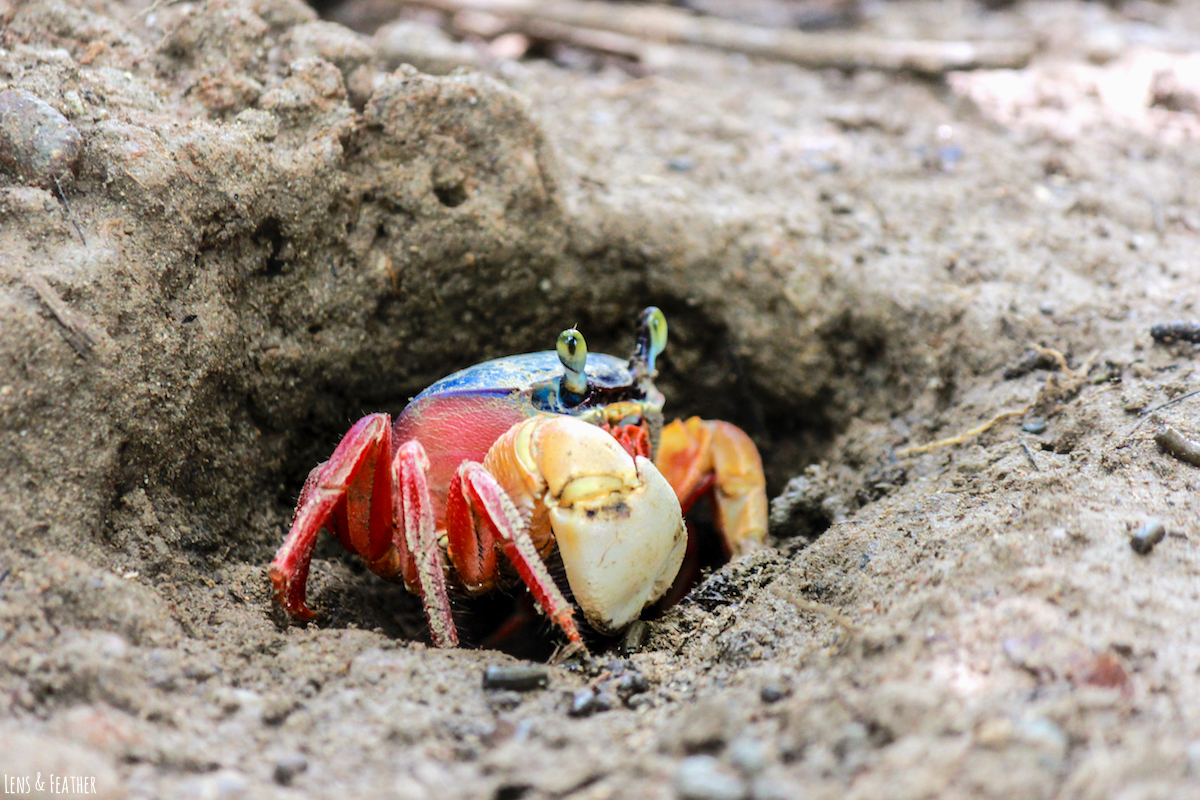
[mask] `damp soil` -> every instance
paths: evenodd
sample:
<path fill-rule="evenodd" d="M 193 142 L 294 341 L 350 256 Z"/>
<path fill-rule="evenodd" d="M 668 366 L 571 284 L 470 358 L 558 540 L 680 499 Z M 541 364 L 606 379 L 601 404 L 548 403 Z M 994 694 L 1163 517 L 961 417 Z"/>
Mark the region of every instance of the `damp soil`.
<path fill-rule="evenodd" d="M 0 88 L 4 107 L 43 118 L 6 118 L 0 226 L 0 771 L 14 780 L 83 775 L 99 797 L 700 798 L 1167 798 L 1188 796 L 1200 780 L 1200 471 L 1155 444 L 1159 424 L 1200 439 L 1195 343 L 1152 338 L 1153 324 L 1196 320 L 1200 202 L 1199 18 L 1187 3 L 877 3 L 863 29 L 894 37 L 1026 38 L 1038 46 L 1027 68 L 929 77 L 817 70 L 682 47 L 643 65 L 572 54 L 516 61 L 424 34 L 408 53 L 327 20 L 293 0 L 168 3 L 0 1 Z M 707 570 L 689 597 L 651 621 L 640 649 L 593 638 L 593 658 L 546 665 L 557 635 L 537 619 L 499 649 L 431 649 L 417 603 L 326 540 L 316 552 L 308 595 L 323 617 L 308 627 L 276 625 L 265 575 L 305 476 L 363 412 L 399 410 L 421 388 L 461 366 L 550 346 L 561 329 L 578 324 L 594 351 L 628 353 L 640 307 L 663 308 L 672 330 L 659 381 L 669 414 L 726 418 L 751 433 L 764 455 L 773 502 L 771 548 Z M 455 602 L 464 626 L 486 632 L 519 597 Z M 497 665 L 526 670 L 488 687 L 483 675 Z M 1164 535 L 1152 547 L 1131 545 L 1157 519 Z"/>

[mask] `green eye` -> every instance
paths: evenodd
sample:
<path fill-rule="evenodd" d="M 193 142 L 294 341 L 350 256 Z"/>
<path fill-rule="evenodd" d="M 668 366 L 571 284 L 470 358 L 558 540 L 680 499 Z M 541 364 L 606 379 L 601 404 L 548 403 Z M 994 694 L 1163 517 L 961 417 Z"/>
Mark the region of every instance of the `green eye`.
<path fill-rule="evenodd" d="M 662 353 L 666 346 L 668 335 L 667 322 L 663 313 L 659 308 L 653 306 L 646 309 L 644 316 L 645 322 L 650 334 L 650 352 L 649 363 L 652 370 L 655 358 Z"/>
<path fill-rule="evenodd" d="M 647 377 L 652 377 L 655 373 L 655 361 L 657 357 L 665 348 L 667 340 L 667 324 L 664 313 L 658 308 L 652 306 L 646 308 L 642 314 L 638 335 L 637 347 L 635 353 L 635 360 L 643 363 Z"/>
<path fill-rule="evenodd" d="M 562 382 L 565 393 L 577 396 L 586 394 L 587 388 L 586 368 L 587 348 L 583 335 L 577 330 L 573 328 L 563 331 L 558 338 L 556 346 L 557 353 L 565 371 Z"/>

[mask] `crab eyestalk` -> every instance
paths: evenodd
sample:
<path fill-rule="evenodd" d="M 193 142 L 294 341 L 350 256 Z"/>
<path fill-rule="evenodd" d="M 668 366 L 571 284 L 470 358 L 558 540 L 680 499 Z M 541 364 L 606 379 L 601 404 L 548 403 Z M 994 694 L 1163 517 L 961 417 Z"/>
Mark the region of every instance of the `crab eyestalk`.
<path fill-rule="evenodd" d="M 583 335 L 574 327 L 563 331 L 558 337 L 556 348 L 558 356 L 564 368 L 564 372 L 561 382 L 560 394 L 568 405 L 576 405 L 586 397 L 588 391 L 586 370 L 587 348 Z"/>
<path fill-rule="evenodd" d="M 643 311 L 638 331 L 634 354 L 630 362 L 630 367 L 639 380 L 656 376 L 655 361 L 658 355 L 662 353 L 666 346 L 668 331 L 665 315 L 658 307 L 650 306 Z"/>

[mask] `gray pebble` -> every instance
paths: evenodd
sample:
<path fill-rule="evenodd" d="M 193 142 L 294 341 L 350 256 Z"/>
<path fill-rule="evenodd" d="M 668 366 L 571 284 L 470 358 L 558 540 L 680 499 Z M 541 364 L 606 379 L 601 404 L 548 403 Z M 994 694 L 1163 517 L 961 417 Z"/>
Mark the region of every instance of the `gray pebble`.
<path fill-rule="evenodd" d="M 779 683 L 771 682 L 762 686 L 760 690 L 760 699 L 765 703 L 771 704 L 777 702 L 786 696 L 786 691 Z"/>
<path fill-rule="evenodd" d="M 308 770 L 308 761 L 302 754 L 295 754 L 279 759 L 274 767 L 273 776 L 276 783 L 286 786 L 291 784 L 294 778 Z"/>
<path fill-rule="evenodd" d="M 1039 434 L 1045 431 L 1047 427 L 1047 422 L 1045 418 L 1036 416 L 1026 419 L 1022 426 L 1022 430 L 1028 433 L 1035 434 Z"/>
<path fill-rule="evenodd" d="M 675 786 L 678 796 L 684 800 L 741 800 L 747 795 L 747 788 L 743 780 L 736 776 L 721 770 L 717 758 L 707 755 L 699 755 L 684 759 L 676 775 Z"/>
<path fill-rule="evenodd" d="M 483 676 L 483 688 L 516 691 L 531 691 L 544 688 L 548 685 L 549 672 L 545 665 L 527 664 L 517 665 L 491 665 L 485 668 Z"/>
<path fill-rule="evenodd" d="M 1166 530 L 1164 525 L 1159 519 L 1151 519 L 1144 524 L 1131 536 L 1130 543 L 1134 551 L 1141 555 L 1148 555 L 1160 541 L 1164 538 Z"/>
<path fill-rule="evenodd" d="M 585 689 L 576 693 L 573 697 L 569 711 L 569 715 L 575 717 L 580 717 L 589 716 L 597 710 L 596 706 L 596 702 L 597 693 L 591 689 Z"/>
<path fill-rule="evenodd" d="M 601 712 L 610 710 L 616 706 L 618 702 L 616 696 L 610 692 L 603 690 L 599 690 L 595 692 L 593 705 L 594 711 Z"/>
<path fill-rule="evenodd" d="M 648 680 L 639 672 L 629 672 L 620 676 L 615 682 L 615 690 L 617 694 L 621 699 L 626 700 L 635 695 L 644 693 L 648 690 L 649 686 Z"/>

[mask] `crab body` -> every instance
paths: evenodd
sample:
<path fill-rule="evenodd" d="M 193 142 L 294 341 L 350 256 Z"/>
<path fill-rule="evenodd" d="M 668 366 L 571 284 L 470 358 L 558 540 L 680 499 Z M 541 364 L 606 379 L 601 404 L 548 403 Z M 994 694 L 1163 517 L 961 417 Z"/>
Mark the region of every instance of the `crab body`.
<path fill-rule="evenodd" d="M 589 418 L 602 418 L 605 404 L 582 402 L 566 407 L 559 392 L 563 368 L 555 351 L 545 351 L 501 358 L 474 365 L 435 382 L 411 400 L 393 426 L 393 442 L 421 441 L 430 462 L 429 481 L 436 523 L 443 521 L 446 493 L 456 468 L 465 460 L 481 462 L 499 437 L 519 422 L 539 414 L 561 414 Z M 604 354 L 589 354 L 587 361 L 588 378 L 595 383 L 597 398 L 617 402 L 630 400 L 637 392 L 635 379 L 628 367 L 628 360 Z M 661 427 L 662 398 L 656 392 L 645 406 L 652 430 Z"/>
<path fill-rule="evenodd" d="M 471 594 L 484 593 L 513 571 L 574 646 L 582 646 L 571 605 L 551 577 L 543 560 L 557 545 L 571 592 L 591 625 L 602 632 L 616 632 L 669 589 L 682 563 L 687 537 L 681 514 L 701 495 L 711 494 L 728 553 L 752 550 L 766 539 L 766 501 L 761 462 L 750 438 L 729 423 L 692 419 L 662 428 L 663 397 L 653 385 L 655 357 L 666 343 L 666 323 L 658 309 L 644 311 L 635 355 L 628 360 L 587 352 L 581 335 L 572 329 L 560 334 L 557 351 L 512 356 L 478 364 L 440 380 L 416 396 L 393 423 L 386 414 L 367 415 L 350 429 L 329 459 L 311 472 L 299 498 L 291 530 L 269 569 L 277 602 L 293 616 L 305 620 L 315 615 L 304 603 L 308 568 L 318 532 L 329 528 L 379 576 L 402 583 L 422 597 L 434 642 L 442 647 L 458 644 L 446 587 L 455 582 Z"/>

